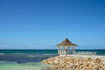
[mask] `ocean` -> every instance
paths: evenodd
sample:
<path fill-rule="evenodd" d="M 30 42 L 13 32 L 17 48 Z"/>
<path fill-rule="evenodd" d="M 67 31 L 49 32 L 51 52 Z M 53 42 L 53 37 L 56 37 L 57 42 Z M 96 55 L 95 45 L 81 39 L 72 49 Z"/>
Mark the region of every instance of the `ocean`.
<path fill-rule="evenodd" d="M 0 50 L 0 70 L 19 70 L 17 69 L 24 70 L 43 70 L 44 68 L 44 70 L 48 68 L 50 66 L 42 64 L 41 61 L 48 58 L 53 57 L 58 55 L 57 52 L 57 50 Z M 105 56 L 105 50 L 76 50 L 76 52 L 96 52 L 96 55 L 100 55 Z"/>

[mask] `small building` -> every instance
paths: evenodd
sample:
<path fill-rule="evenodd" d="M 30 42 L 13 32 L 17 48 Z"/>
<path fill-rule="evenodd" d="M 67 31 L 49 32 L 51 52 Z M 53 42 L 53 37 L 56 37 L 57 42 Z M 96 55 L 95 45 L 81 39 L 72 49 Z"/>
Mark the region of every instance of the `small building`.
<path fill-rule="evenodd" d="M 66 38 L 64 41 L 59 44 L 55 45 L 58 47 L 58 54 L 61 55 L 72 54 L 75 50 L 75 46 L 78 46 L 67 39 L 69 38 Z M 71 49 L 70 50 L 70 48 L 71 48 Z"/>

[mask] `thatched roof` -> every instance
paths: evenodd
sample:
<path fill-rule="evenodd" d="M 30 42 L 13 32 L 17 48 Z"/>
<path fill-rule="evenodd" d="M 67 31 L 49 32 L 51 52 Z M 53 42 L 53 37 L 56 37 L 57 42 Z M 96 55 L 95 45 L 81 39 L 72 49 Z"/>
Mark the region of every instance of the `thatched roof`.
<path fill-rule="evenodd" d="M 74 44 L 68 40 L 68 39 L 67 37 L 64 41 L 59 44 L 55 45 L 58 46 L 64 46 L 62 47 L 67 46 L 76 46 L 78 45 Z"/>

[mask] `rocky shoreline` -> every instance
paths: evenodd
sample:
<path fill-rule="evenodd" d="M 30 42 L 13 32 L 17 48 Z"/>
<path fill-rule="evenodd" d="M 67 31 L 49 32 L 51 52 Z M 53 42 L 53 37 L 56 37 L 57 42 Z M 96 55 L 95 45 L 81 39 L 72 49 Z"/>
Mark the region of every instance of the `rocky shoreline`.
<path fill-rule="evenodd" d="M 53 65 L 54 67 L 47 70 L 59 70 L 61 68 L 63 70 L 69 69 L 70 70 L 70 69 L 75 70 L 105 70 L 105 62 L 100 58 L 95 58 L 95 59 L 88 57 L 82 58 L 84 57 L 74 56 L 76 57 L 70 56 L 58 56 L 54 57 L 51 58 L 47 59 L 46 59 L 41 62 L 44 64 Z"/>

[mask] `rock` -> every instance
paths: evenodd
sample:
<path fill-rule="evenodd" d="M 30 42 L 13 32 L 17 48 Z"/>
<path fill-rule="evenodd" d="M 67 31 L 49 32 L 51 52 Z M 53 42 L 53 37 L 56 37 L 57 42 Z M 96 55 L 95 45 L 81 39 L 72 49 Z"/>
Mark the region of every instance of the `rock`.
<path fill-rule="evenodd" d="M 105 63 L 99 58 L 95 59 L 89 58 L 84 58 L 76 56 L 77 57 L 67 56 L 62 57 L 64 56 L 55 56 L 57 57 L 53 57 L 42 61 L 42 63 L 51 65 L 63 68 L 70 68 L 79 70 L 80 69 L 91 70 L 95 69 L 93 70 L 101 70 L 99 69 L 104 70 L 105 70 Z"/>
<path fill-rule="evenodd" d="M 97 68 L 96 66 L 95 70 L 99 70 L 98 66 Z"/>

